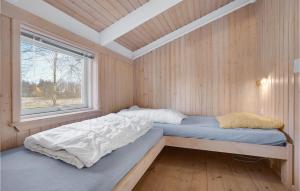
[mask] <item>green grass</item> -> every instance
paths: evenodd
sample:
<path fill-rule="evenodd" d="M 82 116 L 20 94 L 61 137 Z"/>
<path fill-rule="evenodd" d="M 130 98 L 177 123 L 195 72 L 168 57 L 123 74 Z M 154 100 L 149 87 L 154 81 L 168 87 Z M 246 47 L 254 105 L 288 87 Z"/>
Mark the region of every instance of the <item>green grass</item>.
<path fill-rule="evenodd" d="M 41 108 L 52 107 L 53 105 L 52 99 L 48 99 L 43 97 L 22 97 L 21 103 L 22 101 L 22 109 L 26 109 Z M 56 106 L 74 105 L 78 104 L 82 104 L 81 102 L 81 98 L 58 98 L 56 102 Z"/>

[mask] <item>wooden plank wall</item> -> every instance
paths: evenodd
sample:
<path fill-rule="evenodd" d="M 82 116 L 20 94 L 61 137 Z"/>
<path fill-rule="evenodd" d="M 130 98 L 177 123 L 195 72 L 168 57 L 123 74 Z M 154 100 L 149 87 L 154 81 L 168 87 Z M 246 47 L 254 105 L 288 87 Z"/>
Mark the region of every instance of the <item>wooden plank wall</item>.
<path fill-rule="evenodd" d="M 101 111 L 95 113 L 95 115 L 82 115 L 82 119 L 98 116 L 102 114 L 110 113 L 129 106 L 133 104 L 133 66 L 131 61 L 121 58 L 99 47 L 95 47 L 99 60 L 98 62 L 99 66 L 100 84 L 99 82 L 100 95 L 99 95 Z M 22 144 L 25 137 L 43 130 L 55 127 L 62 124 L 78 120 L 78 119 L 67 120 L 60 123 L 53 122 L 51 125 L 36 124 L 34 128 L 26 131 L 18 132 L 13 128 L 7 125 L 12 122 L 12 87 L 12 75 L 12 34 L 13 18 L 7 16 L 1 15 L 1 46 L 2 53 L 1 51 L 0 96 L 0 104 L 1 113 L 0 111 L 1 118 L 0 122 L 1 140 L 1 150 L 4 150 L 18 146 Z M 45 27 L 53 28 L 53 26 L 48 23 L 34 17 L 33 20 Z M 70 34 L 60 29 L 59 33 L 64 35 L 62 37 L 66 39 L 75 34 Z M 31 15 L 25 15 L 31 19 Z M 81 38 L 74 36 L 77 40 Z"/>
<path fill-rule="evenodd" d="M 299 189 L 299 173 L 300 103 L 300 77 L 298 73 L 295 77 L 292 71 L 292 63 L 295 58 L 300 57 L 298 44 L 299 39 L 299 13 L 299 0 L 257 0 L 256 4 L 248 6 L 217 21 L 193 32 L 158 49 L 134 61 L 134 67 L 128 62 L 99 48 L 100 93 L 101 107 L 101 114 L 109 113 L 128 106 L 132 104 L 134 95 L 134 103 L 144 107 L 165 108 L 174 108 L 188 114 L 211 115 L 217 115 L 234 111 L 246 111 L 260 113 L 276 117 L 284 121 L 286 125 L 285 131 L 290 135 L 291 139 L 296 140 L 295 169 L 295 182 Z M 1 117 L 0 121 L 1 145 L 2 150 L 20 145 L 26 136 L 42 130 L 57 126 L 57 124 L 45 127 L 40 127 L 19 133 L 7 125 L 11 121 L 12 103 L 11 42 L 12 18 L 1 15 L 1 34 L 0 99 Z M 256 87 L 256 80 L 267 77 L 268 82 L 265 86 Z M 46 22 L 41 25 L 46 28 L 51 26 Z M 134 76 L 134 92 L 132 85 Z"/>
<path fill-rule="evenodd" d="M 117 111 L 132 105 L 133 103 L 133 67 L 132 63 L 124 63 L 123 61 L 110 57 L 112 56 L 102 54 L 100 57 L 101 61 L 100 66 L 100 90 L 101 108 L 102 114 L 106 114 Z"/>
<path fill-rule="evenodd" d="M 187 114 L 212 115 L 218 115 L 234 111 L 250 111 L 276 117 L 284 121 L 286 125 L 285 131 L 293 138 L 294 130 L 293 126 L 294 94 L 294 87 L 293 62 L 295 58 L 295 30 L 296 0 L 258 0 L 254 5 L 250 5 L 172 42 L 134 61 L 134 74 L 135 90 L 134 99 L 136 104 L 146 107 L 165 107 L 177 109 Z M 256 87 L 256 80 L 266 78 L 268 83 L 260 87 Z"/>
<path fill-rule="evenodd" d="M 298 85 L 299 75 L 294 81 L 293 62 L 297 57 L 296 48 L 299 43 L 299 0 L 257 0 L 256 4 L 248 6 L 172 42 L 134 61 L 134 103 L 144 107 L 151 107 L 158 108 L 163 107 L 177 109 L 187 114 L 208 115 L 218 115 L 235 111 L 248 111 L 275 117 L 283 121 L 286 126 L 284 130 L 288 133 L 292 141 L 297 137 L 296 150 L 299 157 L 299 108 L 295 108 L 295 101 L 299 104 L 299 89 L 295 91 L 294 82 Z M 299 158 L 295 154 L 295 177 L 299 177 Z M 258 87 L 255 81 L 266 77 L 267 83 Z"/>
<path fill-rule="evenodd" d="M 300 137 L 300 74 L 297 74 L 295 83 L 296 85 L 295 98 L 296 96 L 295 103 L 295 142 L 295 178 L 296 190 L 300 190 L 300 139 L 299 141 Z"/>
<path fill-rule="evenodd" d="M 234 111 L 241 111 L 258 112 L 258 89 L 256 85 L 258 65 L 257 38 L 255 10 L 255 6 L 251 5 L 229 15 L 178 39 L 134 61 L 135 103 L 144 107 L 165 108 L 174 108 L 187 114 L 208 115 L 218 115 Z"/>
<path fill-rule="evenodd" d="M 2 87 L 2 83 L 0 81 L 0 115 L 1 113 L 0 118 L 0 147 L 1 149 L 2 141 L 2 137 L 1 135 L 3 134 L 1 126 L 2 126 L 2 114 L 1 109 L 3 101 Z M 0 78 L 1 80 L 2 70 L 2 43 L 0 43 Z M 0 40 L 2 37 L 2 29 L 1 31 L 2 25 L 2 18 L 0 17 Z M 2 10 L 2 1 L 0 1 L 0 14 L 1 16 Z M 1 180 L 0 182 L 1 184 Z"/>
<path fill-rule="evenodd" d="M 294 116 L 295 124 L 295 133 L 294 131 L 295 137 L 295 183 L 296 189 L 294 190 L 300 190 L 300 73 L 297 73 L 295 77 L 295 118 Z M 298 0 L 296 7 L 295 5 L 296 13 L 297 13 L 295 19 L 296 17 L 295 26 L 296 31 L 295 34 L 295 39 L 296 45 L 295 50 L 296 58 L 300 58 L 300 0 Z"/>
<path fill-rule="evenodd" d="M 295 76 L 293 72 L 293 65 L 294 61 L 297 57 L 297 53 L 296 49 L 298 44 L 297 42 L 300 34 L 297 31 L 297 24 L 299 20 L 298 16 L 299 0 L 288 0 L 284 1 L 278 0 L 273 0 L 271 1 L 266 0 L 262 1 L 258 1 L 256 11 L 257 16 L 258 46 L 259 60 L 258 58 L 260 77 L 267 79 L 267 83 L 261 86 L 259 98 L 260 102 L 259 107 L 261 113 L 265 115 L 272 116 L 284 121 L 285 125 L 284 131 L 288 134 L 295 147 L 294 152 L 295 169 L 294 173 L 295 183 L 299 187 L 299 180 L 297 180 L 299 169 L 297 168 L 299 160 L 297 156 L 299 149 L 299 143 L 297 143 L 300 137 L 296 132 L 299 131 L 299 126 L 295 123 L 297 119 L 297 115 L 294 111 L 296 110 L 296 104 L 297 94 L 295 94 Z"/>
<path fill-rule="evenodd" d="M 284 1 L 278 0 L 274 0 L 270 1 L 266 0 L 263 1 L 259 0 L 256 4 L 258 39 L 258 48 L 259 56 L 258 58 L 260 78 L 267 78 L 267 83 L 260 88 L 260 112 L 266 115 L 275 117 L 284 121 L 286 126 L 285 130 L 294 140 L 294 85 L 293 62 L 296 57 L 295 52 L 296 43 L 295 38 L 296 9 L 295 11 L 296 0 L 288 0 Z"/>

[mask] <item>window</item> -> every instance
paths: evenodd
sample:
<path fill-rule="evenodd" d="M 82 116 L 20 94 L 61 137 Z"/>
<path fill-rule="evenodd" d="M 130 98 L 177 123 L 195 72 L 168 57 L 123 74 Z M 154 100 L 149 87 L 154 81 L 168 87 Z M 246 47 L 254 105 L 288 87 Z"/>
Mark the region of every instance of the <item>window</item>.
<path fill-rule="evenodd" d="M 20 51 L 21 53 L 21 65 L 20 69 L 21 73 L 21 118 L 39 115 L 45 115 L 69 112 L 83 110 L 92 108 L 92 65 L 94 58 L 93 54 L 66 44 L 48 37 L 23 29 L 22 28 L 21 33 Z"/>

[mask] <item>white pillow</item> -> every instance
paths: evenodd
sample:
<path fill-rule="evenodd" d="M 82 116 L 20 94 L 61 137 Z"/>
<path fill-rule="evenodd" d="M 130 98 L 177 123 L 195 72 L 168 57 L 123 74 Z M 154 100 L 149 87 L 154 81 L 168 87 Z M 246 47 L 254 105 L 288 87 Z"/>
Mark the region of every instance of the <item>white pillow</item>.
<path fill-rule="evenodd" d="M 138 110 L 143 109 L 136 105 L 133 106 L 131 106 L 131 107 L 127 109 L 123 109 L 118 112 L 129 111 Z"/>
<path fill-rule="evenodd" d="M 133 106 L 132 106 L 127 110 L 131 110 L 129 111 L 144 109 L 139 107 L 140 106 L 135 105 Z"/>
<path fill-rule="evenodd" d="M 170 111 L 175 113 L 174 114 L 179 116 L 184 119 L 188 117 L 187 116 L 180 112 L 176 110 L 171 109 Z"/>
<path fill-rule="evenodd" d="M 181 113 L 180 112 L 168 109 L 146 109 L 130 110 L 130 109 L 126 111 L 120 111 L 118 114 L 129 117 L 134 117 L 132 116 L 144 118 L 153 122 L 161 123 L 180 124 L 183 119 L 187 117 Z"/>

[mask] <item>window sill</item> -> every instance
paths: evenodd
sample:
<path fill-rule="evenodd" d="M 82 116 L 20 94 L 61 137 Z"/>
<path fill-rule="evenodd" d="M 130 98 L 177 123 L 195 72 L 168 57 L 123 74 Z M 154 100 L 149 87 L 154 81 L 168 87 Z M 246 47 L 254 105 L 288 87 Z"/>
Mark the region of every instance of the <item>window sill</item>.
<path fill-rule="evenodd" d="M 41 119 L 53 118 L 54 117 L 65 116 L 69 114 L 70 115 L 80 113 L 84 113 L 93 111 L 97 111 L 90 108 L 79 108 L 77 109 L 64 110 L 58 111 L 52 111 L 39 113 L 35 114 L 31 114 L 22 116 L 21 117 L 20 121 L 22 122 L 33 121 Z"/>
<path fill-rule="evenodd" d="M 19 122 L 11 124 L 11 126 L 15 127 L 18 131 L 25 131 L 30 129 L 39 128 L 46 128 L 50 126 L 56 126 L 79 121 L 100 116 L 101 112 L 98 110 L 82 110 L 84 111 L 80 111 L 68 113 L 57 114 L 45 116 L 35 117 L 33 118 L 23 119 Z"/>

